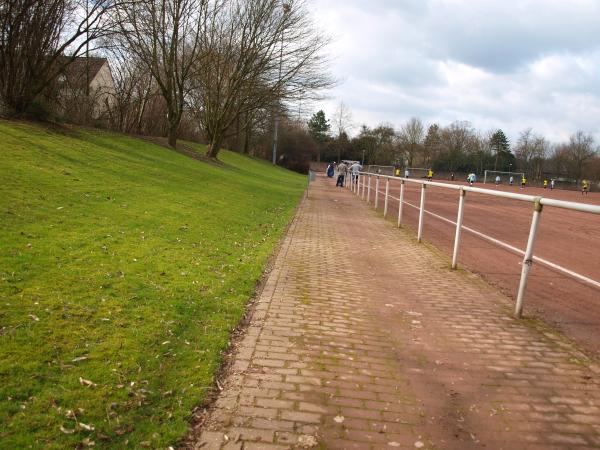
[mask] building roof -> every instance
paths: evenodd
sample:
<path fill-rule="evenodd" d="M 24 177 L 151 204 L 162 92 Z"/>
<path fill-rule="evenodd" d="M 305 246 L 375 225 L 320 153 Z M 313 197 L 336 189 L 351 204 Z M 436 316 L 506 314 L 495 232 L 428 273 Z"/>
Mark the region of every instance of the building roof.
<path fill-rule="evenodd" d="M 90 82 L 94 79 L 104 64 L 108 62 L 107 58 L 93 57 L 76 57 L 66 68 L 64 74 L 68 83 L 72 86 L 81 88 L 85 87 L 86 79 Z M 65 56 L 60 59 L 58 63 L 63 63 L 70 58 Z M 86 76 L 86 71 L 89 71 L 89 77 Z"/>

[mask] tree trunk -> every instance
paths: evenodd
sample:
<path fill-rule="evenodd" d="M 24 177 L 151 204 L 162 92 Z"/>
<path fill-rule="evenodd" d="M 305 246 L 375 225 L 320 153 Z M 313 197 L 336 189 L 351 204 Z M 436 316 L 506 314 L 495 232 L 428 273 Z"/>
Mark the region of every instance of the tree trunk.
<path fill-rule="evenodd" d="M 168 143 L 170 147 L 175 148 L 176 148 L 177 139 L 178 135 L 179 120 L 173 119 L 169 119 L 168 136 Z M 172 117 L 171 114 L 168 116 Z"/>
<path fill-rule="evenodd" d="M 206 155 L 211 158 L 217 158 L 217 156 L 221 148 L 221 139 L 213 138 L 210 143 L 209 142 L 208 149 Z"/>
<path fill-rule="evenodd" d="M 251 137 L 251 131 L 250 126 L 247 126 L 245 131 L 243 153 L 245 154 L 249 154 L 250 143 Z"/>

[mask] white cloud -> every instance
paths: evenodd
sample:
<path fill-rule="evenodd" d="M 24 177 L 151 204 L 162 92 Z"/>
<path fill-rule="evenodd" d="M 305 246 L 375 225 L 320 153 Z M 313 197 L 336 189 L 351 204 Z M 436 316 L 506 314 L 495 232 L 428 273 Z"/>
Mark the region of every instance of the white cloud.
<path fill-rule="evenodd" d="M 519 131 L 529 127 L 553 140 L 562 140 L 578 129 L 600 136 L 597 120 L 600 109 L 600 38 L 596 28 L 600 20 L 600 0 L 517 0 L 510 2 L 495 0 L 373 0 L 369 2 L 357 0 L 312 0 L 313 13 L 323 30 L 333 36 L 334 72 L 343 82 L 331 92 L 331 98 L 320 105 L 328 115 L 333 114 L 336 104 L 342 101 L 353 111 L 354 122 L 372 125 L 387 121 L 397 126 L 414 115 L 429 123 L 435 121 L 445 125 L 455 120 L 468 120 L 481 130 L 501 128 L 515 140 Z"/>

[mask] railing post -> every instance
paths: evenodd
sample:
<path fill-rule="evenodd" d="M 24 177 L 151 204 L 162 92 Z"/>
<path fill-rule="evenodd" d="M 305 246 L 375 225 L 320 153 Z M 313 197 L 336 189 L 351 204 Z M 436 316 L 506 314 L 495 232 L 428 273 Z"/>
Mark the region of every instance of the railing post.
<path fill-rule="evenodd" d="M 362 180 L 361 187 L 362 188 L 362 192 L 360 194 L 361 199 L 364 200 L 365 196 L 365 188 L 364 175 L 361 176 Z"/>
<path fill-rule="evenodd" d="M 371 184 L 371 175 L 369 175 L 368 181 L 367 198 L 367 204 L 371 203 L 370 202 Z"/>
<path fill-rule="evenodd" d="M 376 180 L 375 195 L 375 199 L 374 206 L 377 211 L 378 206 L 378 202 L 379 186 L 379 181 L 380 177 L 378 176 L 377 175 Z"/>
<path fill-rule="evenodd" d="M 419 243 L 422 242 L 423 226 L 424 218 L 425 200 L 426 184 L 424 183 L 422 184 L 421 195 L 419 214 L 418 233 L 418 234 L 417 238 Z"/>
<path fill-rule="evenodd" d="M 521 318 L 522 316 L 524 296 L 531 267 L 533 263 L 533 254 L 536 237 L 543 206 L 540 202 L 541 198 L 537 197 L 534 203 L 534 209 L 529 236 L 522 266 L 522 270 L 517 299 L 515 311 L 516 318 Z"/>
<path fill-rule="evenodd" d="M 360 192 L 360 184 L 361 178 L 360 174 L 357 174 L 356 187 L 354 191 L 355 195 L 357 195 L 358 196 Z"/>
<path fill-rule="evenodd" d="M 401 180 L 400 194 L 399 199 L 399 205 L 398 224 L 398 228 L 400 228 L 402 223 L 403 206 L 404 202 L 404 191 L 405 181 Z"/>
<path fill-rule="evenodd" d="M 452 262 L 452 269 L 457 269 L 458 261 L 458 255 L 459 251 L 462 228 L 464 212 L 464 204 L 465 200 L 466 192 L 462 187 L 460 190 L 459 206 L 458 209 L 456 230 L 455 237 L 454 248 Z"/>
<path fill-rule="evenodd" d="M 384 205 L 384 218 L 388 217 L 387 216 L 388 209 L 388 205 L 389 185 L 389 178 L 386 178 L 385 196 Z"/>

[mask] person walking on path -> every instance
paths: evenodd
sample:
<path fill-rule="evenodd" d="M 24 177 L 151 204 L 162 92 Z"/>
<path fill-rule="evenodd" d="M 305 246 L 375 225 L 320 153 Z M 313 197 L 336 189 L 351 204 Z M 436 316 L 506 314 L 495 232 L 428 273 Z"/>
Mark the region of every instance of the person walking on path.
<path fill-rule="evenodd" d="M 334 166 L 335 162 L 328 165 L 326 173 L 327 173 L 327 177 L 332 178 L 333 178 L 335 171 L 335 170 Z"/>
<path fill-rule="evenodd" d="M 359 175 L 359 173 L 362 169 L 362 166 L 357 162 L 356 162 L 350 166 L 350 170 L 352 178 L 352 183 L 357 183 Z"/>
<path fill-rule="evenodd" d="M 341 163 L 337 165 L 337 174 L 338 174 L 337 178 L 336 187 L 344 187 L 344 183 L 347 170 L 348 167 L 345 163 L 341 162 Z"/>

